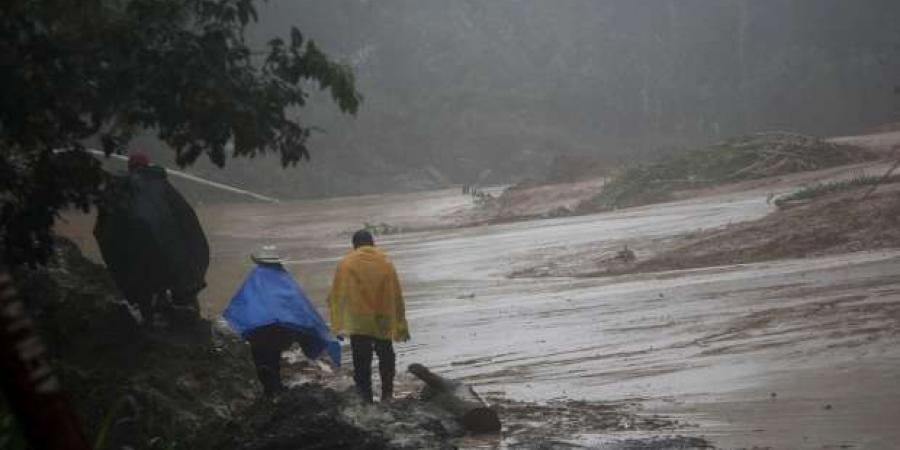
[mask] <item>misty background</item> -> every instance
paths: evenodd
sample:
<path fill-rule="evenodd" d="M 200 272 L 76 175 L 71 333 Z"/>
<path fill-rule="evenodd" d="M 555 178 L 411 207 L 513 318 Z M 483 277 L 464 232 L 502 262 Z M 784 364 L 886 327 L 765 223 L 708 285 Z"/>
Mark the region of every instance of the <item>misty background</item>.
<path fill-rule="evenodd" d="M 540 177 L 560 156 L 611 167 L 638 162 L 740 134 L 762 131 L 791 131 L 824 136 L 860 133 L 899 119 L 900 47 L 900 2 L 893 0 L 569 0 L 559 1 L 523 0 L 270 0 L 259 4 L 260 22 L 247 31 L 254 46 L 263 49 L 270 38 L 286 35 L 293 24 L 334 58 L 353 67 L 364 102 L 356 117 L 342 116 L 324 95 L 314 95 L 298 117 L 323 129 L 310 140 L 312 160 L 283 171 L 276 157 L 229 161 L 224 171 L 200 160 L 191 172 L 281 198 L 299 198 L 419 190 L 461 183 L 511 183 Z M 142 138 L 131 148 L 145 148 L 165 163 L 172 153 L 150 138 Z"/>

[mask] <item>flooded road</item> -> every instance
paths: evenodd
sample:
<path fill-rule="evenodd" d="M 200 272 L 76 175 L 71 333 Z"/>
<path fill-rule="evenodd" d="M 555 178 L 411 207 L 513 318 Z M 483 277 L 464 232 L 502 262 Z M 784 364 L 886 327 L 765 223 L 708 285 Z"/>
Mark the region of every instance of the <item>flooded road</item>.
<path fill-rule="evenodd" d="M 408 233 L 378 239 L 395 261 L 404 283 L 413 340 L 398 346 L 401 364 L 421 362 L 444 374 L 474 383 L 484 392 L 498 391 L 518 400 L 582 399 L 605 401 L 637 399 L 650 411 L 680 415 L 700 427 L 683 431 L 704 435 L 721 447 L 817 448 L 847 445 L 865 448 L 893 448 L 900 438 L 895 419 L 900 412 L 900 252 L 891 251 L 680 272 L 592 279 L 558 278 L 507 278 L 514 270 L 569 253 L 583 254 L 629 240 L 662 239 L 681 233 L 756 218 L 770 212 L 763 194 L 750 192 L 595 215 L 470 228 Z M 435 218 L 465 205 L 466 197 L 447 191 L 387 198 L 346 199 L 222 211 L 210 230 L 214 241 L 229 242 L 235 256 L 259 241 L 277 241 L 293 261 L 290 268 L 318 301 L 323 300 L 337 259 L 347 249 L 349 232 L 366 221 L 433 227 Z M 209 303 L 213 313 L 224 305 L 217 299 Z"/>
<path fill-rule="evenodd" d="M 482 393 L 497 393 L 518 400 L 576 399 L 638 402 L 646 412 L 678 417 L 690 425 L 678 433 L 705 436 L 721 448 L 896 448 L 900 443 L 900 282 L 900 251 L 879 251 L 821 258 L 605 278 L 509 278 L 510 273 L 570 254 L 582 255 L 565 261 L 573 265 L 592 264 L 590 255 L 634 241 L 671 238 L 675 235 L 760 217 L 771 211 L 763 192 L 736 193 L 601 214 L 455 229 L 438 229 L 449 215 L 472 202 L 454 190 L 425 193 L 309 201 L 271 205 L 254 204 L 204 207 L 199 211 L 215 253 L 203 304 L 207 315 L 218 315 L 250 266 L 247 256 L 257 244 L 276 243 L 290 260 L 289 268 L 317 302 L 323 304 L 337 259 L 348 250 L 350 233 L 367 222 L 425 230 L 376 238 L 396 263 L 405 290 L 412 341 L 397 345 L 401 367 L 417 361 L 442 374 L 474 383 Z M 587 433 L 576 440 L 587 444 L 598 438 Z"/>

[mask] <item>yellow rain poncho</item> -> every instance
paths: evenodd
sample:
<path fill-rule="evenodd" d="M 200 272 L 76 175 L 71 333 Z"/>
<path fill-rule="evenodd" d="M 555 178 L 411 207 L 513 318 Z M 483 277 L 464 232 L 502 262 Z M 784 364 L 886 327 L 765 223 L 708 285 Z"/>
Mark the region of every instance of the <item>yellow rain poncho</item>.
<path fill-rule="evenodd" d="M 405 306 L 398 277 L 395 268 L 386 255 L 378 248 L 371 246 L 363 246 L 347 254 L 338 265 L 328 300 L 329 304 L 332 332 L 336 335 L 363 335 L 385 340 L 404 341 L 409 339 L 408 325 L 405 316 Z"/>

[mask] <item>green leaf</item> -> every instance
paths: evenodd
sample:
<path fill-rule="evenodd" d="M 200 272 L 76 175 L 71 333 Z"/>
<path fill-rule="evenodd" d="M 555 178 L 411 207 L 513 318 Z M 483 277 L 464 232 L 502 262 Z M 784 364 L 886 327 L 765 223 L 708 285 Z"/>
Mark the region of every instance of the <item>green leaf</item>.
<path fill-rule="evenodd" d="M 290 28 L 291 51 L 285 51 L 286 41 L 277 37 L 268 41 L 269 51 L 261 65 L 256 64 L 244 40 L 244 25 L 257 18 L 254 0 L 133 0 L 117 6 L 91 8 L 88 16 L 80 2 L 57 2 L 52 9 L 29 0 L 11 0 L 7 15 L 16 19 L 2 22 L 0 34 L 12 36 L 13 43 L 0 43 L 0 49 L 29 57 L 3 73 L 5 89 L 0 112 L 0 196 L 16 207 L 5 208 L 0 223 L 0 245 L 5 263 L 12 265 L 44 263 L 52 250 L 52 225 L 58 212 L 71 207 L 85 208 L 99 199 L 104 177 L 100 166 L 70 156 L 46 157 L 57 148 L 78 148 L 78 143 L 98 139 L 106 153 L 122 152 L 127 146 L 135 129 L 154 130 L 159 138 L 175 151 L 176 161 L 180 166 L 190 165 L 205 152 L 216 165 L 226 165 L 225 143 L 240 140 L 232 155 L 249 157 L 275 152 L 286 166 L 310 157 L 306 144 L 310 125 L 296 121 L 293 110 L 306 105 L 306 86 L 301 80 L 316 82 L 330 90 L 333 99 L 343 112 L 355 112 L 361 99 L 349 70 L 333 62 L 295 27 Z M 253 124 L 245 131 L 231 124 Z"/>

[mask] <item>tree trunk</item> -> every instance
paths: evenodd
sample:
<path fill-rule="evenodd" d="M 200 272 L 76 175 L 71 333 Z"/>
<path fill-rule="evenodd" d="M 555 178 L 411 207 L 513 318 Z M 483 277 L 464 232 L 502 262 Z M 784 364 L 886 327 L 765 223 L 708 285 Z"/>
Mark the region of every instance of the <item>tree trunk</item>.
<path fill-rule="evenodd" d="M 420 364 L 411 364 L 407 370 L 412 373 L 426 383 L 426 388 L 423 392 L 424 399 L 451 413 L 468 431 L 475 433 L 482 433 L 499 432 L 501 428 L 501 423 L 496 411 L 488 406 L 471 387 L 460 382 L 442 377 L 432 372 Z"/>

